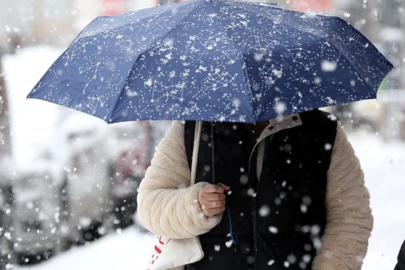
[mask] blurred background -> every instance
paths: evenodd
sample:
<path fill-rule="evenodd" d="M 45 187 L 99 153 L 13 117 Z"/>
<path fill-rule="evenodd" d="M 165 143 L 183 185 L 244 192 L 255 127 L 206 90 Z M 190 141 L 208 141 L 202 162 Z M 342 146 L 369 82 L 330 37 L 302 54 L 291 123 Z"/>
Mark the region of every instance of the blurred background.
<path fill-rule="evenodd" d="M 25 97 L 44 73 L 82 29 L 96 17 L 177 2 L 168 0 L 12 0 L 0 0 L 0 269 L 60 270 L 144 269 L 151 254 L 155 237 L 144 230 L 136 214 L 136 201 L 137 189 L 158 142 L 170 126 L 169 122 L 147 122 L 107 125 L 99 119 L 59 106 L 36 100 L 26 100 Z M 339 16 L 350 22 L 374 43 L 394 65 L 395 69 L 383 83 L 378 94 L 378 100 L 364 101 L 350 105 L 327 108 L 340 118 L 362 163 L 371 196 L 375 225 L 364 269 L 393 270 L 400 245 L 405 238 L 405 86 L 405 0 L 273 0 L 260 2 L 277 3 L 291 9 Z"/>

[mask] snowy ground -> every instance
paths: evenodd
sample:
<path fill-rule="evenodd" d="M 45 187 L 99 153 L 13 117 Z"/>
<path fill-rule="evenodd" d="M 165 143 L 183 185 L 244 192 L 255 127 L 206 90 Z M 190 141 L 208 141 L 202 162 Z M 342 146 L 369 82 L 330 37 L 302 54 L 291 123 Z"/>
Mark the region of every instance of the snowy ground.
<path fill-rule="evenodd" d="M 363 269 L 370 270 L 392 270 L 396 262 L 396 257 L 402 242 L 405 238 L 405 213 L 403 209 L 405 205 L 405 143 L 390 143 L 384 142 L 377 136 L 371 134 L 353 133 L 349 137 L 361 161 L 366 177 L 366 182 L 372 197 L 372 206 L 375 219 L 375 226 L 370 243 L 369 251 Z M 42 46 L 35 48 L 29 48 L 22 51 L 17 56 L 8 56 L 4 61 L 4 66 L 7 83 L 12 90 L 11 95 L 16 102 L 12 109 L 12 116 L 24 112 L 24 123 L 20 123 L 17 119 L 13 120 L 17 126 L 22 125 L 26 128 L 30 125 L 30 136 L 15 130 L 14 141 L 19 143 L 13 146 L 21 162 L 29 159 L 28 154 L 26 149 L 35 149 L 39 142 L 34 138 L 41 138 L 43 131 L 55 127 L 55 119 L 50 119 L 49 115 L 56 113 L 54 105 L 39 101 L 25 101 L 25 97 L 44 72 L 61 52 L 61 50 Z M 86 246 L 77 248 L 60 255 L 38 266 L 20 268 L 20 270 L 119 270 L 130 270 L 146 269 L 145 265 L 149 259 L 153 247 L 154 237 L 142 234 L 133 229 L 129 229 L 120 234 L 110 235 Z"/>
<path fill-rule="evenodd" d="M 370 242 L 369 251 L 363 269 L 368 270 L 392 270 L 396 262 L 396 258 L 399 252 L 400 247 L 405 238 L 405 174 L 405 143 L 384 143 L 376 136 L 364 134 L 350 134 L 349 138 L 351 141 L 361 161 L 366 178 L 366 184 L 370 190 L 371 198 L 371 205 L 374 217 L 374 228 Z"/>
<path fill-rule="evenodd" d="M 153 244 L 155 237 L 137 232 L 134 227 L 119 234 L 106 236 L 96 242 L 83 247 L 76 248 L 70 251 L 60 255 L 38 266 L 22 268 L 19 270 L 102 270 L 106 269 L 111 270 L 141 270 L 146 269 L 146 265 L 152 253 Z"/>

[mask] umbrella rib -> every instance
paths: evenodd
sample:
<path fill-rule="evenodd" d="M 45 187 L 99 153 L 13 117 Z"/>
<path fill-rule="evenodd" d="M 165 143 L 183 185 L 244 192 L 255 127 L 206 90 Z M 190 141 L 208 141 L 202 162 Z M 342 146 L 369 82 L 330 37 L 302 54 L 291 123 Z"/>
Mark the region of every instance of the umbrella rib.
<path fill-rule="evenodd" d="M 244 11 L 254 15 L 259 16 L 266 19 L 272 21 L 274 24 L 274 20 L 262 14 L 256 13 L 252 13 L 254 12 L 250 11 L 243 7 L 239 6 L 233 6 L 226 2 L 227 1 L 221 1 L 225 4 L 230 7 L 240 9 Z M 285 26 L 289 28 L 290 28 L 301 31 L 316 37 L 324 39 L 328 41 L 325 37 L 320 36 L 314 33 L 308 32 L 302 29 L 297 28 L 290 25 L 282 24 Z M 287 11 L 293 12 L 295 11 L 288 10 Z M 335 18 L 337 18 L 333 16 L 331 16 L 329 17 Z M 286 11 L 286 8 L 285 10 L 282 11 Z M 294 13 L 299 13 L 297 12 L 296 12 Z"/>
<path fill-rule="evenodd" d="M 201 0 L 201 3 L 197 5 L 192 9 L 190 10 L 188 14 L 183 17 L 182 19 L 163 35 L 157 37 L 150 42 L 148 48 L 141 52 L 139 52 L 134 61 L 128 75 L 132 72 L 133 68 L 137 62 L 139 58 L 139 56 L 150 50 L 149 46 L 157 41 L 157 40 L 165 37 L 172 32 L 183 22 L 203 3 L 204 3 L 204 0 Z M 112 123 L 112 117 L 115 110 L 118 104 L 121 95 L 125 88 L 125 87 L 127 80 L 124 80 L 124 83 L 113 108 L 111 112 L 111 117 L 110 115 L 109 123 Z"/>
<path fill-rule="evenodd" d="M 262 14 L 256 13 L 254 13 L 242 7 L 238 6 L 233 6 L 228 3 L 227 3 L 224 1 L 222 2 L 229 6 L 231 6 L 229 7 L 240 9 L 251 14 L 262 17 L 263 18 L 273 22 L 274 24 L 274 20 Z M 285 26 L 289 28 L 290 28 L 301 31 L 310 35 L 323 39 L 327 41 L 331 41 L 324 37 L 320 36 L 314 33 L 309 32 L 302 29 L 297 28 L 290 25 L 282 24 Z M 336 17 L 330 16 L 333 18 L 338 18 Z"/>
<path fill-rule="evenodd" d="M 341 55 L 349 64 L 359 76 L 359 77 L 364 77 L 362 75 L 352 63 L 346 56 L 346 55 L 341 52 L 336 46 L 334 43 L 330 42 L 331 46 L 333 46 Z M 375 92 L 374 91 L 369 84 L 364 78 L 362 78 L 362 81 L 364 81 L 366 86 L 367 86 L 370 91 L 371 89 L 371 92 Z M 377 91 L 375 91 L 376 95 L 377 93 Z M 328 39 L 327 41 L 329 41 Z"/>
<path fill-rule="evenodd" d="M 333 42 L 326 37 L 323 37 L 318 35 L 314 33 L 309 32 L 302 29 L 297 28 L 290 25 L 282 24 L 286 27 L 301 31 L 305 33 L 322 39 L 329 42 L 342 56 L 358 74 L 363 78 L 362 73 L 360 73 L 350 60 L 339 50 Z M 232 6 L 224 1 L 222 1 L 222 2 L 231 7 L 240 9 L 245 11 L 254 15 L 257 15 L 265 19 L 269 20 L 273 22 L 273 20 L 262 14 L 257 14 L 250 11 L 242 7 L 238 6 L 239 7 Z M 368 83 L 366 81 L 366 86 L 372 91 L 374 91 Z M 338 20 L 341 19 L 335 16 L 329 16 L 332 18 Z M 364 78 L 361 79 L 364 81 Z"/>
<path fill-rule="evenodd" d="M 251 110 L 254 120 L 255 123 L 257 121 L 256 116 L 254 113 L 254 106 L 253 104 L 254 98 L 253 94 L 251 90 L 249 77 L 247 73 L 247 67 L 246 62 L 244 58 L 243 53 L 241 53 L 241 59 L 243 62 L 244 67 L 243 70 L 245 80 L 249 90 L 250 96 L 250 104 Z M 225 26 L 220 20 L 215 18 L 215 19 L 223 28 L 225 32 L 225 33 L 231 41 L 232 40 L 234 47 L 236 50 L 240 51 L 237 47 L 232 37 L 229 35 L 227 30 Z M 218 12 L 214 9 L 212 5 L 209 5 L 212 10 L 217 14 Z"/>

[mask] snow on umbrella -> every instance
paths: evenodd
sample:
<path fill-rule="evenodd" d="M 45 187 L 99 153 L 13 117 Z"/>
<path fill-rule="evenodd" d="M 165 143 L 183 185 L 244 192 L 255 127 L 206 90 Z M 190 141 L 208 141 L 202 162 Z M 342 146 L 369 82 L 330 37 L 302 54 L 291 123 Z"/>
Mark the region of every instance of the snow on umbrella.
<path fill-rule="evenodd" d="M 86 27 L 48 71 L 27 97 L 41 99 L 69 107 L 98 117 L 110 123 L 137 120 L 193 120 L 243 122 L 255 123 L 279 116 L 300 112 L 325 106 L 375 98 L 380 83 L 393 67 L 380 52 L 359 32 L 341 18 L 296 12 L 272 5 L 222 0 L 195 0 L 182 3 L 157 7 L 113 16 L 99 17 Z"/>

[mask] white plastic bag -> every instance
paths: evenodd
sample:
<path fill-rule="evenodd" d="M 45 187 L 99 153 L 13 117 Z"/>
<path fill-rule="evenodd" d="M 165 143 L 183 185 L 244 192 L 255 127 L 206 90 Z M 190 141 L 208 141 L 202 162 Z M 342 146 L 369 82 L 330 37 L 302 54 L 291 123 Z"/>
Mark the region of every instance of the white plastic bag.
<path fill-rule="evenodd" d="M 183 270 L 185 265 L 198 261 L 202 259 L 204 255 L 198 237 L 194 237 L 186 239 L 172 239 L 160 236 L 159 235 L 157 243 L 154 248 L 154 253 L 151 260 L 149 264 L 148 270 Z"/>

